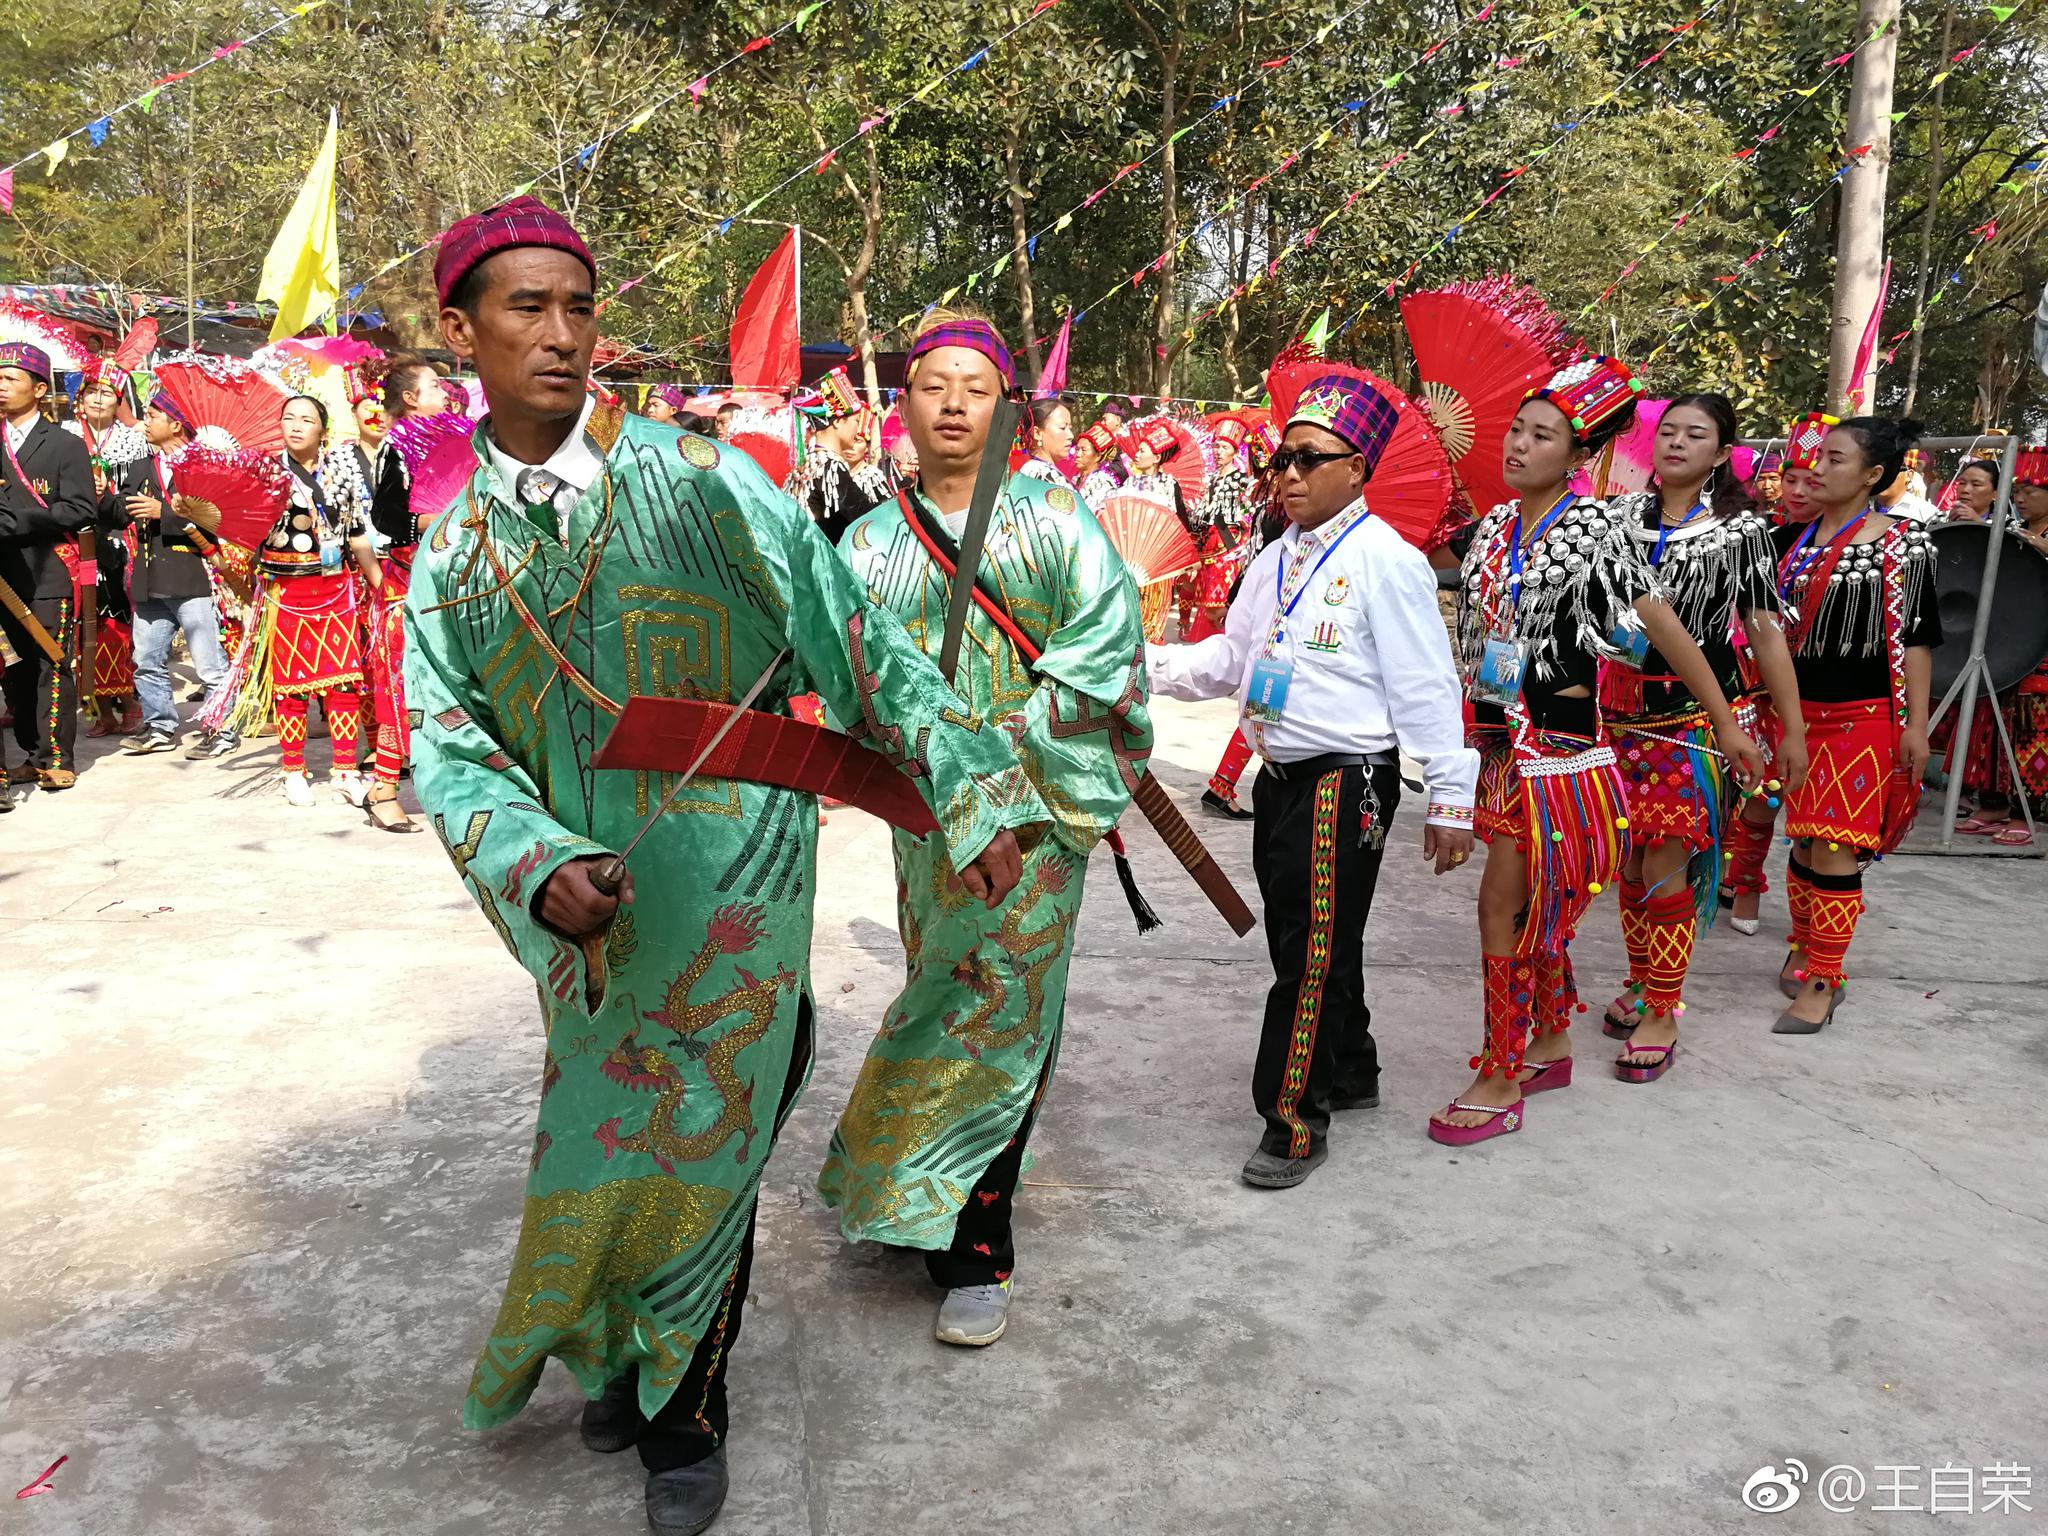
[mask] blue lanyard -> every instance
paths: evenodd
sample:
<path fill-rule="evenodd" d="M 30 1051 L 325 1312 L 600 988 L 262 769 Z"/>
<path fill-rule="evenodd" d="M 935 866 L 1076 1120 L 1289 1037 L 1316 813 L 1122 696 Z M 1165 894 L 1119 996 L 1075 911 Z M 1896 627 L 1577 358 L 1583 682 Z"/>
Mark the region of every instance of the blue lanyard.
<path fill-rule="evenodd" d="M 1510 608 L 1519 611 L 1525 555 L 1521 536 L 1521 510 L 1518 503 L 1512 525 L 1509 560 L 1510 572 Z M 1532 546 L 1539 543 L 1550 528 L 1576 500 L 1576 493 L 1567 492 L 1541 519 L 1530 542 Z"/>
<path fill-rule="evenodd" d="M 1659 518 L 1659 531 L 1651 555 L 1652 568 L 1660 568 L 1665 549 L 1671 534 L 1688 525 L 1706 509 L 1704 503 L 1696 502 L 1678 525 L 1663 524 L 1660 503 Z"/>
<path fill-rule="evenodd" d="M 1285 560 L 1276 563 L 1276 607 L 1279 611 L 1276 623 L 1276 637 L 1316 575 L 1349 535 L 1370 518 L 1370 509 L 1363 509 L 1357 519 L 1349 525 L 1323 553 L 1297 590 L 1293 598 L 1281 606 L 1281 594 L 1284 588 Z"/>
<path fill-rule="evenodd" d="M 1810 568 L 1826 555 L 1829 550 L 1852 534 L 1868 516 L 1867 507 L 1825 543 L 1810 554 L 1787 576 L 1783 576 L 1779 585 L 1779 596 L 1784 599 Z M 1805 529 L 1786 556 L 1785 564 L 1790 565 L 1813 540 L 1817 532 L 1819 521 L 1817 516 Z"/>

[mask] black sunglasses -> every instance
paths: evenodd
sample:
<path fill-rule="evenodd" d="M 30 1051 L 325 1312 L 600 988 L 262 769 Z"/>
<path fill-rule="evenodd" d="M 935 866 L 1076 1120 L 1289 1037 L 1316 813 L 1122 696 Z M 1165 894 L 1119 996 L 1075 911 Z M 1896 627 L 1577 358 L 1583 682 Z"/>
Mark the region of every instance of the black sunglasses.
<path fill-rule="evenodd" d="M 1291 469 L 1297 469 L 1305 476 L 1314 468 L 1324 463 L 1358 456 L 1356 450 L 1318 452 L 1304 448 L 1290 449 L 1283 448 L 1272 454 L 1268 461 L 1269 468 L 1275 476 L 1284 475 Z"/>

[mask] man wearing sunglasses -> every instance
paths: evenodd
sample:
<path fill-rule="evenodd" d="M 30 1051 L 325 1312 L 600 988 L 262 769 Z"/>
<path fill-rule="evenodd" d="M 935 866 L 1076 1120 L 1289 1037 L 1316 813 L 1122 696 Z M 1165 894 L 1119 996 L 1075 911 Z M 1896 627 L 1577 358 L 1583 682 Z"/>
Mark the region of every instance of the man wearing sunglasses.
<path fill-rule="evenodd" d="M 1440 875 L 1469 860 L 1478 758 L 1464 743 L 1460 690 L 1427 559 L 1370 510 L 1365 490 L 1398 422 L 1397 408 L 1363 375 L 1318 358 L 1274 369 L 1268 385 L 1286 436 L 1269 463 L 1288 530 L 1263 550 L 1247 572 L 1222 633 L 1190 645 L 1147 648 L 1152 690 L 1187 700 L 1237 695 L 1248 737 L 1264 764 L 1253 788 L 1253 853 L 1275 979 L 1268 995 L 1252 1087 L 1265 1130 L 1241 1176 L 1257 1188 L 1293 1188 L 1325 1160 L 1331 1112 L 1378 1105 L 1378 1059 L 1364 995 L 1363 938 L 1389 826 L 1400 797 L 1399 750 L 1420 761 L 1429 790 L 1421 852 Z"/>

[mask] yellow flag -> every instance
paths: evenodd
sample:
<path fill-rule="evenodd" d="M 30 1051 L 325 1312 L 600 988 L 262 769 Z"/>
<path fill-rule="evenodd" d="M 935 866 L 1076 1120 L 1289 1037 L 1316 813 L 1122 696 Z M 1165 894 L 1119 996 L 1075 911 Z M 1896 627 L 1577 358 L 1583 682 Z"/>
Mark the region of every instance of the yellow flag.
<path fill-rule="evenodd" d="M 266 256 L 257 293 L 258 299 L 276 301 L 279 310 L 270 332 L 272 341 L 292 337 L 311 324 L 324 319 L 331 334 L 340 291 L 340 266 L 336 211 L 337 116 L 332 108 L 326 135 L 312 167 Z"/>

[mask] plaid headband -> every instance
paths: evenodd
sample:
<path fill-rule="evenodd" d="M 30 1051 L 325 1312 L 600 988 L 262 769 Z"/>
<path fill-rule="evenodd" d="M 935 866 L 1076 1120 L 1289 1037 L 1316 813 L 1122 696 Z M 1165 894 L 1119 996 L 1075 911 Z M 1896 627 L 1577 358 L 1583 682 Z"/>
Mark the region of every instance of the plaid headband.
<path fill-rule="evenodd" d="M 184 428 L 189 434 L 194 428 L 189 418 L 173 397 L 159 388 L 153 395 L 148 404 L 148 408 L 157 410 Z"/>
<path fill-rule="evenodd" d="M 994 328 L 985 321 L 965 319 L 944 322 L 919 335 L 911 346 L 906 361 L 907 374 L 925 354 L 942 347 L 959 346 L 979 352 L 995 365 L 1005 389 L 1014 388 L 1014 370 L 1010 352 Z"/>

